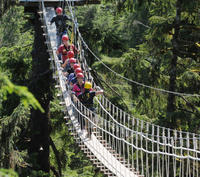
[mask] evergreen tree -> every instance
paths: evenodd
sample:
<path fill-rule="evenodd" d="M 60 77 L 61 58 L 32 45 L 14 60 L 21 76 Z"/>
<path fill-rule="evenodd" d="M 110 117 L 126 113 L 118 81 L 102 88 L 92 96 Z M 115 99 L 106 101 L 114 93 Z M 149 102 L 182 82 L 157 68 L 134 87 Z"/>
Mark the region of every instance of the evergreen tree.
<path fill-rule="evenodd" d="M 104 62 L 114 70 L 128 78 L 150 86 L 176 92 L 199 94 L 199 74 L 198 70 L 199 62 L 199 35 L 198 31 L 199 21 L 199 14 L 198 9 L 200 5 L 200 1 L 158 0 L 148 0 L 138 1 L 115 1 L 118 8 L 114 5 L 113 1 L 105 1 L 112 2 L 112 7 L 105 3 L 95 9 L 89 24 L 79 18 L 81 22 L 80 27 L 86 30 L 81 31 L 88 36 L 88 31 L 85 29 L 90 29 L 90 34 L 97 31 L 97 38 L 89 39 L 89 47 L 93 49 L 98 55 L 102 54 L 112 56 L 110 52 L 104 51 L 112 51 L 119 59 L 112 57 L 111 58 L 102 56 Z M 120 85 L 126 86 L 131 85 L 132 91 L 125 89 L 130 98 L 125 98 L 127 106 L 131 112 L 142 118 L 153 121 L 163 126 L 190 131 L 198 132 L 199 120 L 198 122 L 199 112 L 199 101 L 198 97 L 185 97 L 172 94 L 166 94 L 136 85 L 135 83 L 127 82 L 114 74 L 107 70 L 107 75 L 100 62 L 93 64 L 94 68 L 100 72 L 105 81 L 110 81 L 111 85 L 115 87 L 116 91 L 125 96 L 123 89 Z M 127 35 L 126 40 L 123 41 L 124 49 L 119 53 L 115 48 L 113 51 L 113 46 L 118 45 L 118 41 L 121 41 Z M 108 43 L 102 35 L 110 36 L 109 31 L 117 33 L 117 41 L 110 37 L 108 38 L 112 41 Z M 107 89 L 109 98 L 114 100 L 114 94 Z M 92 10 L 89 8 L 88 10 L 84 9 L 84 14 Z M 126 18 L 129 11 L 132 18 Z M 115 99 L 117 105 L 121 104 L 118 99 Z M 94 61 L 94 57 L 88 56 L 90 60 Z M 118 28 L 123 25 L 127 28 Z M 131 31 L 128 27 L 128 26 L 132 27 Z M 104 50 L 100 49 L 106 46 Z M 82 15 L 82 10 L 79 11 Z"/>

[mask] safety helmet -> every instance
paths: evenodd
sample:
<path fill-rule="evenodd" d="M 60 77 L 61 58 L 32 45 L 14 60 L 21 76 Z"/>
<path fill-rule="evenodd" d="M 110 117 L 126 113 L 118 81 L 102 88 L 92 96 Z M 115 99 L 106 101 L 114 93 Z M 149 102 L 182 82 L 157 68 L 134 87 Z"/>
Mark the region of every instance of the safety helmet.
<path fill-rule="evenodd" d="M 76 69 L 75 68 L 75 72 L 76 74 L 81 73 L 83 72 L 81 68 L 80 67 Z"/>
<path fill-rule="evenodd" d="M 74 64 L 73 69 L 76 70 L 78 68 L 80 68 L 80 65 L 78 64 Z"/>
<path fill-rule="evenodd" d="M 56 12 L 57 14 L 61 14 L 63 10 L 61 7 L 57 7 L 59 8 L 56 8 Z"/>
<path fill-rule="evenodd" d="M 68 41 L 69 39 L 69 37 L 67 35 L 63 35 L 62 37 L 62 41 Z"/>
<path fill-rule="evenodd" d="M 76 63 L 76 59 L 74 58 L 70 58 L 69 61 L 69 63 Z"/>
<path fill-rule="evenodd" d="M 88 82 L 85 82 L 84 87 L 86 89 L 91 89 L 92 87 L 92 83 Z"/>
<path fill-rule="evenodd" d="M 75 77 L 80 78 L 84 78 L 84 77 L 83 73 L 79 73 L 75 75 L 77 76 Z"/>
<path fill-rule="evenodd" d="M 68 51 L 67 54 L 68 58 L 73 58 L 74 56 L 74 52 L 72 51 Z"/>

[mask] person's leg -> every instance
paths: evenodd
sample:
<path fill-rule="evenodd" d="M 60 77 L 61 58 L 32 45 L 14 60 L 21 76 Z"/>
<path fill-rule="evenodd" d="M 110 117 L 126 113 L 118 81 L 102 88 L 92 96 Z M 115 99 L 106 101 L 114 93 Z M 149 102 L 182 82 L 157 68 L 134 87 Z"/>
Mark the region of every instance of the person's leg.
<path fill-rule="evenodd" d="M 57 39 L 56 37 L 57 42 L 56 40 L 57 44 L 57 47 L 58 49 L 61 44 L 62 37 L 61 34 L 57 33 Z M 58 56 L 58 59 L 61 60 L 62 60 L 62 56 L 61 52 Z"/>
<path fill-rule="evenodd" d="M 61 45 L 62 35 L 63 34 L 57 33 L 57 48 Z"/>
<path fill-rule="evenodd" d="M 75 112 L 74 116 L 77 118 L 79 125 L 82 131 L 85 127 L 84 117 L 74 108 L 73 108 Z M 81 114 L 82 113 L 84 112 L 83 107 L 82 108 L 78 101 L 75 95 L 72 95 L 72 101 L 77 109 L 80 110 Z"/>
<path fill-rule="evenodd" d="M 88 134 L 88 138 L 91 138 L 91 135 L 94 129 L 96 129 L 96 124 L 95 117 L 96 113 L 95 115 L 96 111 L 97 110 L 93 107 L 91 107 L 87 108 L 91 111 L 89 112 L 88 116 L 91 121 L 92 122 L 89 122 Z"/>

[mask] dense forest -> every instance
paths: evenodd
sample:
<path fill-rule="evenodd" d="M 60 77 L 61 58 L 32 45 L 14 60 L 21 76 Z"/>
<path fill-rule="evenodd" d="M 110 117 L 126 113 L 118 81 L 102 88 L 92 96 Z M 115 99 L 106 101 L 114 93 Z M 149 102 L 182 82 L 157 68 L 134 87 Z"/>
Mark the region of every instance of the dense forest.
<path fill-rule="evenodd" d="M 111 72 L 87 50 L 85 50 L 86 57 L 96 82 L 105 90 L 105 94 L 114 104 L 138 118 L 163 126 L 196 133 L 200 133 L 200 100 L 198 96 L 200 92 L 200 10 L 200 0 L 136 0 L 132 1 L 124 0 L 106 0 L 97 5 L 87 5 L 74 8 L 74 12 L 78 20 L 80 31 L 88 45 L 103 62 L 118 74 Z M 88 159 L 80 150 L 70 134 L 64 120 L 63 106 L 59 105 L 60 100 L 56 96 L 59 91 L 54 88 L 55 82 L 52 78 L 53 74 L 48 60 L 48 56 L 40 21 L 37 13 L 24 13 L 24 7 L 14 6 L 10 1 L 2 1 L 0 3 L 0 105 L 0 176 L 8 175 L 13 176 L 82 176 L 86 177 L 92 176 L 99 177 L 103 175 Z M 192 96 L 186 96 L 182 94 L 172 94 L 156 90 L 151 88 L 157 88 L 179 93 L 192 94 Z M 150 88 L 139 86 L 137 82 L 153 87 Z M 66 6 L 66 13 L 70 15 L 68 10 Z M 122 76 L 130 80 L 123 79 Z"/>
<path fill-rule="evenodd" d="M 160 0 L 144 1 L 133 2 L 129 1 L 120 1 L 103 4 L 99 6 L 91 6 L 87 9 L 81 8 L 79 12 L 78 21 L 85 40 L 92 49 L 102 60 L 107 65 L 122 76 L 128 78 L 128 81 L 110 71 L 89 52 L 88 53 L 88 61 L 97 75 L 99 80 L 106 90 L 106 95 L 116 104 L 136 116 L 163 126 L 199 133 L 199 101 L 199 97 L 169 94 L 140 86 L 130 81 L 134 81 L 156 88 L 164 89 L 175 92 L 195 94 L 199 94 L 200 81 L 199 74 L 200 50 L 199 39 L 200 41 L 199 30 L 200 25 L 199 13 L 200 1 Z M 85 18 L 89 19 L 86 22 Z"/>

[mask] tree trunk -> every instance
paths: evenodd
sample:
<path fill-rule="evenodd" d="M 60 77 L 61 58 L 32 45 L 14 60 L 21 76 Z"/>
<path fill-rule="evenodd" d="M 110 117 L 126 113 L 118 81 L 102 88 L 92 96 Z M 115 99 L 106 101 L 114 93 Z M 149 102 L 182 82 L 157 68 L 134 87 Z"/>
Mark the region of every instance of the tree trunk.
<path fill-rule="evenodd" d="M 57 176 L 61 177 L 62 175 L 62 168 L 60 159 L 59 155 L 59 151 L 57 150 L 55 145 L 51 137 L 50 138 L 50 144 L 55 155 L 58 167 L 58 171 Z"/>
<path fill-rule="evenodd" d="M 177 57 L 178 59 L 176 52 L 177 54 L 176 49 L 178 46 L 177 42 L 179 34 L 180 27 L 181 13 L 181 0 L 177 0 L 176 5 L 176 17 L 174 22 L 175 24 L 175 30 L 172 41 L 173 51 L 172 49 L 173 55 L 170 65 L 170 75 L 169 90 L 172 91 L 176 91 L 176 85 L 177 67 Z M 171 120 L 170 121 L 170 125 L 168 125 L 172 128 L 176 128 L 177 127 L 175 115 L 176 108 L 175 97 L 177 95 L 171 94 L 170 94 L 168 95 L 167 112 L 167 119 Z"/>
<path fill-rule="evenodd" d="M 51 91 L 50 89 L 50 85 L 52 81 L 52 73 L 46 71 L 49 71 L 50 65 L 48 60 L 49 56 L 47 52 L 47 48 L 44 43 L 45 39 L 43 35 L 42 24 L 39 20 L 39 16 L 36 11 L 35 13 L 34 26 L 35 30 L 34 47 L 32 53 L 32 68 L 33 71 L 32 76 L 32 82 L 30 85 L 30 89 L 34 95 L 38 100 L 45 111 L 45 113 L 42 113 L 38 110 L 32 109 L 31 114 L 31 140 L 29 150 L 30 159 L 32 163 L 33 169 L 37 170 L 41 170 L 45 172 L 49 173 L 50 168 L 49 157 L 49 137 L 50 133 L 49 124 L 49 104 L 52 97 Z"/>

